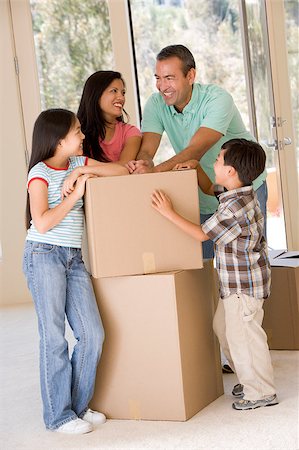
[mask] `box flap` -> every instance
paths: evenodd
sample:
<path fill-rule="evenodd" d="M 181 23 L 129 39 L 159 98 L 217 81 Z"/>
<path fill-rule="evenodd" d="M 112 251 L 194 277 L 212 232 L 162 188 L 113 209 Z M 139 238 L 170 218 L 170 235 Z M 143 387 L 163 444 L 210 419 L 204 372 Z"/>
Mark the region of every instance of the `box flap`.
<path fill-rule="evenodd" d="M 269 252 L 269 258 L 271 266 L 284 267 L 299 267 L 299 252 L 298 250 L 294 251 L 280 250 L 273 250 Z"/>

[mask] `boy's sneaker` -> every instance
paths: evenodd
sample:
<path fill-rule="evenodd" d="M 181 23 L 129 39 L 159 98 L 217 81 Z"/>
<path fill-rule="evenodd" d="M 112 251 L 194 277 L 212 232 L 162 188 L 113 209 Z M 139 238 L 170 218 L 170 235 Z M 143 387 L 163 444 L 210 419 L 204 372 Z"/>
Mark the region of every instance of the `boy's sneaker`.
<path fill-rule="evenodd" d="M 266 398 L 254 401 L 243 399 L 237 401 L 232 404 L 232 407 L 237 410 L 248 410 L 255 409 L 261 407 L 272 406 L 278 404 L 278 400 L 276 394 Z"/>
<path fill-rule="evenodd" d="M 240 397 L 243 398 L 244 394 L 243 390 L 244 386 L 241 384 L 236 384 L 233 389 L 232 391 L 232 395 L 236 397 Z"/>
<path fill-rule="evenodd" d="M 227 373 L 231 374 L 234 373 L 234 372 L 231 367 L 227 364 L 224 364 L 222 367 L 222 373 Z"/>
<path fill-rule="evenodd" d="M 93 429 L 92 425 L 89 423 L 79 418 L 72 420 L 64 424 L 55 430 L 55 431 L 60 433 L 75 434 L 84 434 L 92 431 Z"/>
<path fill-rule="evenodd" d="M 105 415 L 103 413 L 91 410 L 92 409 L 88 409 L 83 416 L 82 419 L 88 423 L 93 425 L 97 425 L 104 424 L 106 421 L 107 420 Z"/>

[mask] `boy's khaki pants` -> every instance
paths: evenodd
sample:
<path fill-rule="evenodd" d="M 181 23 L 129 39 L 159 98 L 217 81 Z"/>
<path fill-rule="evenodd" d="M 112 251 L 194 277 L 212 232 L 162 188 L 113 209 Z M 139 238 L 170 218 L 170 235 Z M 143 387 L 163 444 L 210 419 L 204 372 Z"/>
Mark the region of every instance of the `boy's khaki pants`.
<path fill-rule="evenodd" d="M 275 389 L 273 379 L 273 371 L 270 354 L 267 342 L 267 336 L 261 325 L 264 313 L 263 308 L 263 300 L 254 298 L 244 294 L 234 294 L 223 299 L 219 299 L 218 306 L 214 317 L 213 326 L 215 332 L 219 340 L 220 345 L 230 365 L 235 372 L 239 381 L 244 387 L 244 399 L 251 400 L 258 400 L 275 394 Z"/>

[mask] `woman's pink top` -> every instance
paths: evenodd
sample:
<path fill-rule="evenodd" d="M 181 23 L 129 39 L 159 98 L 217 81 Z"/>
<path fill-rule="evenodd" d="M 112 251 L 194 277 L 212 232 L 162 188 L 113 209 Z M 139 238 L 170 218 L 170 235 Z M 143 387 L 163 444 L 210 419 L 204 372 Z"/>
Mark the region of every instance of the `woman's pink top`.
<path fill-rule="evenodd" d="M 99 140 L 99 143 L 104 153 L 110 161 L 114 162 L 119 160 L 121 152 L 123 149 L 128 138 L 135 136 L 142 136 L 141 131 L 136 127 L 132 125 L 121 122 L 117 122 L 114 135 L 110 141 L 108 142 L 104 140 L 103 141 Z"/>

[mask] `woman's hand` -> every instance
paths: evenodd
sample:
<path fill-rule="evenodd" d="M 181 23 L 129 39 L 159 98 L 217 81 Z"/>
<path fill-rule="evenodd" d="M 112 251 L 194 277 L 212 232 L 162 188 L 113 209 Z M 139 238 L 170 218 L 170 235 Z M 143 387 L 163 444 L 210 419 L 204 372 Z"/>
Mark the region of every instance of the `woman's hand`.
<path fill-rule="evenodd" d="M 170 218 L 171 214 L 173 211 L 173 207 L 172 203 L 170 199 L 163 191 L 159 190 L 155 190 L 152 195 L 151 197 L 152 201 L 152 207 L 157 210 L 160 214 L 167 218 Z"/>
<path fill-rule="evenodd" d="M 178 170 L 193 169 L 197 169 L 198 163 L 198 161 L 196 160 L 188 160 L 188 161 L 181 163 L 176 164 L 173 168 L 172 170 Z"/>

